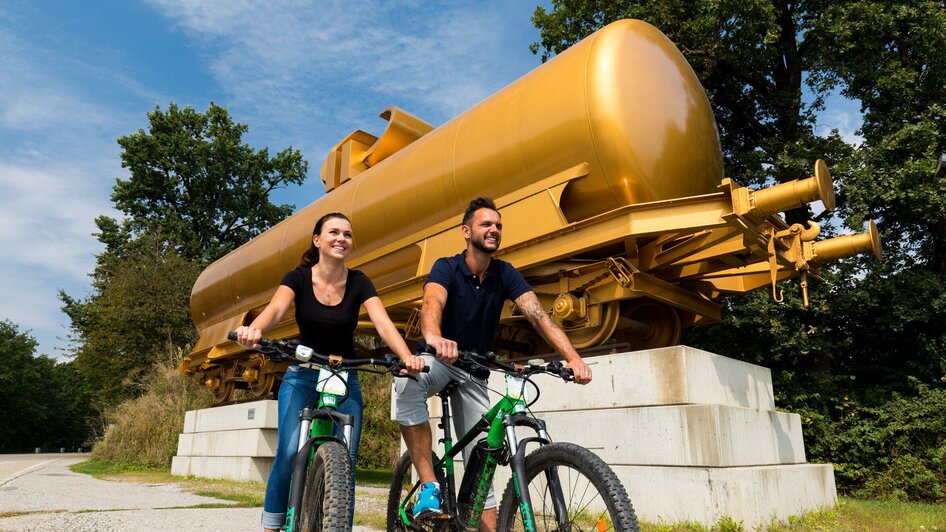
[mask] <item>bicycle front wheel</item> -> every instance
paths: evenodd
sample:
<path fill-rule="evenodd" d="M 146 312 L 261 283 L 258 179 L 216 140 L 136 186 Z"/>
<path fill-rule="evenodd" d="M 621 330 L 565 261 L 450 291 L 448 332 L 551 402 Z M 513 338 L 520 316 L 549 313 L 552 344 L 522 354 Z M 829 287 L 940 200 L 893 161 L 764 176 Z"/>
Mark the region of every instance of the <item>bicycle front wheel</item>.
<path fill-rule="evenodd" d="M 348 531 L 349 527 L 351 477 L 352 473 L 349 454 L 345 446 L 334 440 L 319 445 L 313 462 L 310 466 L 306 475 L 303 502 L 298 521 L 300 530 L 308 532 L 315 531 Z"/>
<path fill-rule="evenodd" d="M 611 468 L 599 457 L 587 449 L 571 443 L 557 442 L 538 448 L 526 457 L 526 481 L 535 518 L 534 527 L 524 527 L 514 479 L 510 480 L 503 495 L 498 517 L 498 531 L 520 531 L 531 529 L 540 531 L 577 530 L 637 532 L 639 528 L 633 508 L 625 489 Z"/>

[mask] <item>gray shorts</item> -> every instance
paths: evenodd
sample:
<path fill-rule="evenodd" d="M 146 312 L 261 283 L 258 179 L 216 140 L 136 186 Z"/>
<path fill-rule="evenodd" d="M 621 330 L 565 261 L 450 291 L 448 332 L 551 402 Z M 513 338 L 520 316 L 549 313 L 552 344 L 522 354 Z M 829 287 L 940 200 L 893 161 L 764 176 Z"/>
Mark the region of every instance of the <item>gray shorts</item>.
<path fill-rule="evenodd" d="M 437 394 L 450 382 L 458 382 L 456 390 L 451 397 L 451 412 L 453 417 L 454 441 L 456 441 L 478 422 L 489 409 L 486 381 L 477 378 L 462 369 L 443 363 L 431 355 L 421 355 L 429 369 L 429 373 L 416 374 L 417 381 L 406 379 L 395 380 L 396 404 L 396 419 L 401 425 L 412 426 L 427 422 L 429 418 L 427 399 Z M 496 500 L 492 487 L 484 508 L 496 508 Z M 464 464 L 468 463 L 473 447 L 472 443 L 462 450 Z"/>

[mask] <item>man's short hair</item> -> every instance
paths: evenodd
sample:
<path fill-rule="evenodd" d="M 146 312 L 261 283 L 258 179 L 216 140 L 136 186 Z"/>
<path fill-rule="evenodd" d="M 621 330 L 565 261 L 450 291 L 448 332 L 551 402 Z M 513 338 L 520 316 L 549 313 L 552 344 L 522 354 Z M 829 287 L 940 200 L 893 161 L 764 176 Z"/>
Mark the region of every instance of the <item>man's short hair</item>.
<path fill-rule="evenodd" d="M 469 225 L 476 211 L 482 208 L 486 208 L 498 212 L 498 210 L 493 200 L 485 197 L 478 197 L 471 201 L 464 214 L 462 225 Z"/>

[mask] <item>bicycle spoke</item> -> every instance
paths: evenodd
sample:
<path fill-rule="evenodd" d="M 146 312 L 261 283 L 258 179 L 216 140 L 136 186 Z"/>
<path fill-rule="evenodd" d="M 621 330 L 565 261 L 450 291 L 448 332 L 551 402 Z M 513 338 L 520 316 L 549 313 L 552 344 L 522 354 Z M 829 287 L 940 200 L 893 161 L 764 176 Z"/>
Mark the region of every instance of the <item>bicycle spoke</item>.
<path fill-rule="evenodd" d="M 590 514 L 589 510 L 596 504 L 604 504 L 601 495 L 590 480 L 579 471 L 563 465 L 554 468 L 558 473 L 562 491 L 565 496 L 567 515 L 564 516 L 572 531 L 587 530 L 595 531 L 604 530 L 615 530 L 606 508 Z M 540 474 L 531 479 L 529 490 L 537 528 L 546 531 L 559 530 L 559 518 L 556 514 L 554 501 L 555 495 L 545 474 Z M 515 530 L 523 530 L 522 517 L 517 515 Z M 605 528 L 598 528 L 603 524 Z"/>

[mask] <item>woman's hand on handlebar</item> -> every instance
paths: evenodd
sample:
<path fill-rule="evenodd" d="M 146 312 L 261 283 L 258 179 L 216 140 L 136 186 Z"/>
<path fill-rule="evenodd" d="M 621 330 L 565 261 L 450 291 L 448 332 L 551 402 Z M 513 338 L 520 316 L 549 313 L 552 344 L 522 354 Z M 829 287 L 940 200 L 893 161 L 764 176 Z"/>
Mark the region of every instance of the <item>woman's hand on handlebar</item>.
<path fill-rule="evenodd" d="M 245 347 L 252 349 L 258 349 L 262 346 L 258 343 L 262 338 L 262 332 L 260 329 L 247 326 L 242 326 L 236 329 L 236 341 Z"/>
<path fill-rule="evenodd" d="M 415 355 L 411 355 L 401 360 L 406 369 L 400 371 L 401 375 L 410 374 L 416 374 L 422 372 L 425 368 L 425 362 L 421 357 Z"/>

